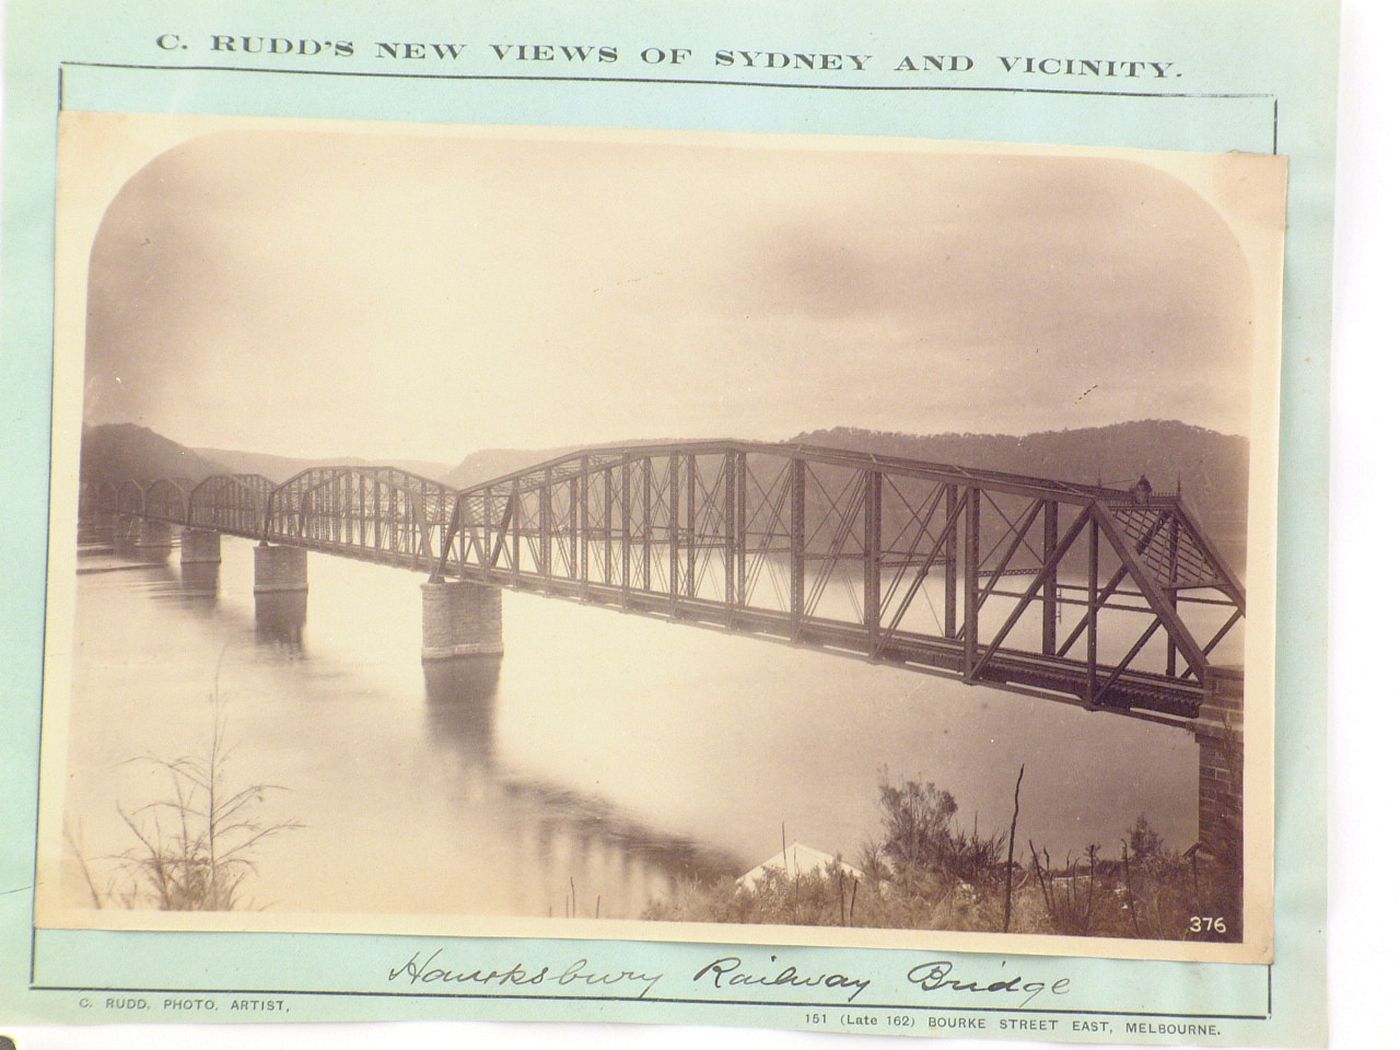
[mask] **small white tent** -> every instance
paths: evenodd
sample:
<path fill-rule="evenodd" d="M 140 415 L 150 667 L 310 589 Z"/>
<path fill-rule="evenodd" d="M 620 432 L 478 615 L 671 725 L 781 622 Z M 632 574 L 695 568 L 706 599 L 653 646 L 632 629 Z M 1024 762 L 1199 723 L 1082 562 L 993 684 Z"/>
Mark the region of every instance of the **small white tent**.
<path fill-rule="evenodd" d="M 755 888 L 764 876 L 765 869 L 780 872 L 792 877 L 801 874 L 825 877 L 828 867 L 836 857 L 800 843 L 792 843 L 786 849 L 758 865 L 737 879 L 737 884 L 751 890 Z M 840 867 L 847 877 L 857 880 L 864 879 L 862 871 L 842 861 Z"/>

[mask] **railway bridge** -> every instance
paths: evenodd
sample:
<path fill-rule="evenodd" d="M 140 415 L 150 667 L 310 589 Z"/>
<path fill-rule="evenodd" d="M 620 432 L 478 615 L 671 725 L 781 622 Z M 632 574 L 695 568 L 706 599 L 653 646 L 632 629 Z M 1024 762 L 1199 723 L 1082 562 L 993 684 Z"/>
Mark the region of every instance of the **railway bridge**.
<path fill-rule="evenodd" d="M 222 534 L 255 540 L 255 591 L 306 590 L 307 551 L 401 567 L 422 574 L 424 660 L 501 654 L 501 589 L 508 588 L 804 646 L 1189 730 L 1200 745 L 1200 838 L 1217 853 L 1239 851 L 1241 839 L 1244 587 L 1182 498 L 801 444 L 695 441 L 585 449 L 460 490 L 395 467 L 317 465 L 279 484 L 257 475 L 88 481 L 81 486 L 80 517 L 111 524 L 120 538 L 148 547 L 180 546 L 183 562 L 219 561 Z"/>

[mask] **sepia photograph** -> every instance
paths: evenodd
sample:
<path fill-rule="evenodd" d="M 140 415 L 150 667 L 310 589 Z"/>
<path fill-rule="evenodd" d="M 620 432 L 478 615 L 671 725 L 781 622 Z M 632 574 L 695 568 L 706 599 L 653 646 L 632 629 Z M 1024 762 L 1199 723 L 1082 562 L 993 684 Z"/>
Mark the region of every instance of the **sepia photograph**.
<path fill-rule="evenodd" d="M 921 948 L 1264 963 L 1272 960 L 1274 572 L 1286 160 L 1276 156 L 831 137 L 191 117 L 64 111 L 59 130 L 53 451 L 36 924 L 51 929 L 332 931 Z"/>

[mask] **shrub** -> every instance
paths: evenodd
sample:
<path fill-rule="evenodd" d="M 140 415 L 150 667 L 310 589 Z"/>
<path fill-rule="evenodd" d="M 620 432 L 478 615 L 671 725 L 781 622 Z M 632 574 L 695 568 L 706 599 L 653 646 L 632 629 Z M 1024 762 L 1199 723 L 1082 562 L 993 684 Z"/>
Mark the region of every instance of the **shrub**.
<path fill-rule="evenodd" d="M 137 843 L 114 859 L 128 888 L 115 890 L 115 878 L 100 890 L 76 838 L 64 829 L 95 907 L 116 903 L 129 908 L 153 907 L 173 911 L 216 911 L 248 906 L 243 885 L 256 870 L 254 857 L 260 845 L 274 835 L 304 826 L 292 820 L 266 821 L 258 812 L 267 794 L 284 788 L 261 782 L 239 787 L 231 785 L 228 765 L 231 754 L 216 683 L 212 704 L 212 727 L 207 753 L 170 759 L 147 755 L 128 761 L 148 764 L 167 774 L 168 794 L 128 812 L 119 802 L 116 810 Z"/>

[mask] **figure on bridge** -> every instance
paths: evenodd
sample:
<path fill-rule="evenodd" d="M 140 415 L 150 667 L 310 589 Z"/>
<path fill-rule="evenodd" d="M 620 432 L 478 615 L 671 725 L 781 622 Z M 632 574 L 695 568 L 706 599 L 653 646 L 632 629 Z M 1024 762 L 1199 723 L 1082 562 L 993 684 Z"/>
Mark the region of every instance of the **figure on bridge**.
<path fill-rule="evenodd" d="M 1141 474 L 1131 490 L 1132 502 L 1136 505 L 1147 505 L 1150 501 L 1152 493 L 1152 486 L 1145 474 Z"/>

